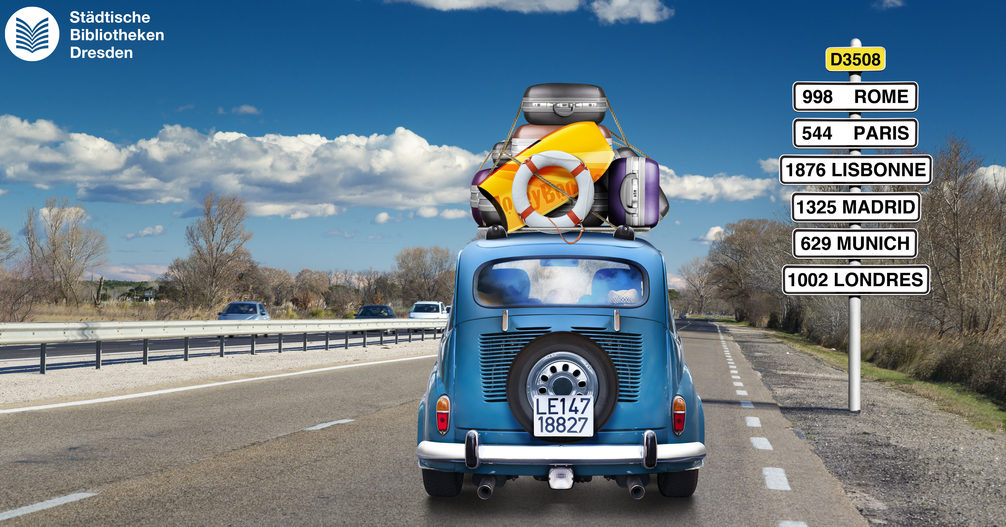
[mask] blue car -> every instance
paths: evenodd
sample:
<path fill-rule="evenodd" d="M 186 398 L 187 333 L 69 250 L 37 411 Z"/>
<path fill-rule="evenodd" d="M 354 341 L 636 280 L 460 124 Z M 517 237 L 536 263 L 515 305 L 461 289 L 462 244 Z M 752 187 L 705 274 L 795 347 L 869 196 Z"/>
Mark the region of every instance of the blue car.
<path fill-rule="evenodd" d="M 222 312 L 218 313 L 218 320 L 270 320 L 270 317 L 264 305 L 259 302 L 242 301 L 240 302 L 231 302 Z"/>
<path fill-rule="evenodd" d="M 426 492 L 435 498 L 459 495 L 465 475 L 470 474 L 479 497 L 487 500 L 496 488 L 520 476 L 531 476 L 561 490 L 600 476 L 614 481 L 639 499 L 654 475 L 662 496 L 691 497 L 705 456 L 703 408 L 682 354 L 667 296 L 666 268 L 661 253 L 644 240 L 614 238 L 611 234 L 585 233 L 577 243 L 567 244 L 553 234 L 517 234 L 504 238 L 472 241 L 458 256 L 453 309 L 418 413 L 417 454 Z"/>

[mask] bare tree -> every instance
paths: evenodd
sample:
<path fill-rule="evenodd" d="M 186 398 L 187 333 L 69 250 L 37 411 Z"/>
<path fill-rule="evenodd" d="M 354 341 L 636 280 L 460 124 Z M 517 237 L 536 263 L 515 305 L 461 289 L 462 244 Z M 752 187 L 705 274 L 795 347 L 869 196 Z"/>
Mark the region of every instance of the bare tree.
<path fill-rule="evenodd" d="M 51 283 L 58 299 L 79 305 L 81 280 L 86 272 L 103 263 L 107 249 L 105 237 L 101 232 L 84 226 L 88 219 L 86 211 L 78 206 L 71 206 L 68 199 L 49 198 L 42 210 L 28 209 L 23 230 L 29 259 L 30 270 L 34 276 Z"/>
<path fill-rule="evenodd" d="M 279 306 L 292 301 L 295 290 L 295 286 L 294 279 L 288 271 L 281 269 L 266 267 L 261 268 L 268 290 L 268 294 L 263 295 L 264 301 Z"/>
<path fill-rule="evenodd" d="M 683 293 L 687 298 L 687 305 L 695 307 L 698 313 L 703 313 L 707 302 L 710 298 L 711 288 L 710 280 L 711 276 L 711 267 L 705 257 L 696 257 L 684 264 L 679 269 L 679 273 L 685 282 L 686 288 Z"/>
<path fill-rule="evenodd" d="M 396 256 L 396 266 L 395 273 L 402 300 L 407 305 L 419 300 L 433 300 L 449 302 L 453 294 L 454 278 L 455 271 L 450 252 L 447 248 L 439 247 L 426 248 L 420 247 L 405 247 Z"/>
<path fill-rule="evenodd" d="M 9 232 L 0 226 L 0 266 L 1 266 L 12 260 L 17 253 L 17 249 L 14 245 L 13 240 Z"/>
<path fill-rule="evenodd" d="M 244 228 L 246 212 L 243 200 L 235 196 L 223 196 L 218 198 L 211 192 L 204 200 L 202 217 L 195 223 L 186 227 L 186 240 L 190 248 L 190 253 L 187 259 L 176 259 L 169 267 L 166 278 L 175 284 L 187 304 L 197 307 L 208 307 L 220 304 L 236 293 L 241 273 L 248 268 L 251 258 L 244 245 L 253 235 Z"/>
<path fill-rule="evenodd" d="M 313 309 L 320 308 L 325 306 L 325 295 L 328 291 L 330 286 L 330 279 L 328 273 L 321 271 L 316 271 L 308 269 L 303 269 L 296 276 L 294 280 L 295 286 L 294 304 L 301 309 Z"/>

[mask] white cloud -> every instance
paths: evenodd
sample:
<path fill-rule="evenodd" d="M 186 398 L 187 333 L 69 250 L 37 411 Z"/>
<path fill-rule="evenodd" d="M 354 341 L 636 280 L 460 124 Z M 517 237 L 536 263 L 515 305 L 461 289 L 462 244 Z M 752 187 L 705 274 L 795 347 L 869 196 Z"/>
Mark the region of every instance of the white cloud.
<path fill-rule="evenodd" d="M 584 7 L 595 14 L 602 23 L 631 22 L 651 23 L 664 21 L 674 15 L 674 9 L 666 7 L 661 0 L 484 0 L 398 0 L 442 11 L 486 9 L 495 9 L 525 13 L 566 13 L 576 11 Z"/>
<path fill-rule="evenodd" d="M 630 22 L 653 23 L 660 22 L 668 19 L 674 15 L 674 9 L 664 6 L 661 0 L 593 0 L 590 4 L 590 8 L 602 22 L 610 24 L 618 22 Z"/>
<path fill-rule="evenodd" d="M 340 237 L 348 239 L 355 238 L 356 234 L 352 232 L 348 232 L 344 231 L 337 227 L 335 227 L 325 233 L 327 237 Z"/>
<path fill-rule="evenodd" d="M 257 115 L 261 114 L 261 110 L 251 105 L 245 104 L 235 107 L 231 108 L 231 113 L 239 115 Z"/>
<path fill-rule="evenodd" d="M 295 220 L 311 217 L 324 217 L 336 215 L 343 211 L 342 209 L 331 203 L 321 203 L 315 204 L 295 203 L 291 204 L 281 203 L 255 202 L 246 202 L 248 213 L 252 216 L 280 216 Z"/>
<path fill-rule="evenodd" d="M 423 218 L 428 218 L 435 217 L 440 213 L 436 207 L 428 206 L 426 207 L 421 207 L 416 211 L 417 215 Z"/>
<path fill-rule="evenodd" d="M 446 209 L 441 211 L 439 215 L 442 218 L 451 220 L 455 219 L 459 219 L 469 217 L 471 213 L 470 210 L 458 209 Z"/>
<path fill-rule="evenodd" d="M 251 215 L 276 215 L 294 218 L 335 215 L 352 206 L 380 206 L 404 211 L 467 202 L 470 177 L 484 156 L 450 145 L 434 145 L 408 129 L 400 127 L 389 134 L 343 135 L 331 139 L 315 134 L 250 136 L 235 132 L 204 133 L 178 125 L 165 125 L 155 136 L 129 144 L 116 144 L 99 137 L 78 133 L 70 133 L 45 120 L 30 122 L 11 115 L 0 116 L 0 184 L 75 185 L 78 199 L 136 203 L 197 203 L 207 191 L 238 195 L 247 201 Z"/>
<path fill-rule="evenodd" d="M 217 114 L 222 115 L 226 114 L 227 113 L 225 109 L 222 107 L 218 107 L 217 112 Z"/>
<path fill-rule="evenodd" d="M 674 223 L 676 225 L 681 225 L 681 221 L 679 220 L 674 220 L 673 224 Z"/>
<path fill-rule="evenodd" d="M 514 11 L 524 13 L 549 12 L 570 12 L 579 9 L 581 0 L 402 0 L 425 7 L 444 11 L 482 9 L 492 8 L 507 11 Z"/>
<path fill-rule="evenodd" d="M 165 229 L 162 225 L 155 225 L 146 227 L 135 233 L 129 233 L 125 235 L 125 239 L 130 240 L 139 237 L 149 237 L 162 235 Z"/>
<path fill-rule="evenodd" d="M 778 158 L 769 158 L 765 159 L 761 159 L 758 161 L 761 168 L 763 172 L 770 174 L 778 174 L 779 166 L 779 162 Z"/>
<path fill-rule="evenodd" d="M 174 112 L 181 112 L 193 109 L 195 108 L 195 104 L 187 104 L 185 105 L 180 106 L 174 110 L 176 111 Z"/>
<path fill-rule="evenodd" d="M 989 166 L 984 166 L 977 169 L 976 174 L 980 180 L 985 182 L 987 185 L 999 188 L 1006 189 L 1006 166 L 998 165 L 991 165 Z"/>
<path fill-rule="evenodd" d="M 680 276 L 674 275 L 668 273 L 667 278 L 668 283 L 670 287 L 677 290 L 681 290 L 686 288 L 686 283 L 684 279 Z"/>
<path fill-rule="evenodd" d="M 883 10 L 897 8 L 904 6 L 904 0 L 879 0 L 873 4 L 875 8 Z"/>
<path fill-rule="evenodd" d="M 116 280 L 124 280 L 144 282 L 156 280 L 167 272 L 168 267 L 164 265 L 154 264 L 137 264 L 133 265 L 108 265 L 97 268 L 97 273 L 103 276 L 107 279 Z"/>
<path fill-rule="evenodd" d="M 375 217 L 373 221 L 378 224 L 382 224 L 387 223 L 390 219 L 389 213 L 385 212 L 379 212 Z"/>
<path fill-rule="evenodd" d="M 718 240 L 724 231 L 724 229 L 720 226 L 714 226 L 709 229 L 705 235 L 699 237 L 692 240 L 704 245 L 708 245 Z"/>
<path fill-rule="evenodd" d="M 8 192 L 6 189 L 0 189 L 0 197 Z"/>
<path fill-rule="evenodd" d="M 41 221 L 48 224 L 53 213 L 57 211 L 64 211 L 64 223 L 71 223 L 79 220 L 81 223 L 85 223 L 91 219 L 83 208 L 74 206 L 63 208 L 55 208 L 43 207 L 38 210 L 38 215 Z"/>
<path fill-rule="evenodd" d="M 672 168 L 661 166 L 660 184 L 668 199 L 681 199 L 714 202 L 719 200 L 730 201 L 741 201 L 761 197 L 767 194 L 776 184 L 775 180 L 762 178 L 751 178 L 741 175 L 728 176 L 724 173 L 715 174 L 711 177 L 687 174 L 679 177 Z"/>

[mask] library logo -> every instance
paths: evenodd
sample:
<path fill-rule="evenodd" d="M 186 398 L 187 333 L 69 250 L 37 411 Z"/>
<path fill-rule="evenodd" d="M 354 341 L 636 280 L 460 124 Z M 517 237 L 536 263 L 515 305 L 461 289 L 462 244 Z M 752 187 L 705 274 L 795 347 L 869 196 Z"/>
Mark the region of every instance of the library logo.
<path fill-rule="evenodd" d="M 6 25 L 5 32 L 5 40 L 8 47 L 13 54 L 21 60 L 33 62 L 42 60 L 49 56 L 55 49 L 59 41 L 59 27 L 55 19 L 47 10 L 37 7 L 25 7 L 12 14 Z"/>

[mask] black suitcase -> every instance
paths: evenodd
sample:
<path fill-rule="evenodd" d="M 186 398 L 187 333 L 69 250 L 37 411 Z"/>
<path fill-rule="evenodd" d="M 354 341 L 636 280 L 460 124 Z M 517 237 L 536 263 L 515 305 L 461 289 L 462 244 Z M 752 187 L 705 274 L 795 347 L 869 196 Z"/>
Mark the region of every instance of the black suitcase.
<path fill-rule="evenodd" d="M 547 83 L 529 86 L 524 93 L 522 108 L 527 123 L 542 125 L 565 125 L 583 121 L 592 121 L 598 124 L 604 119 L 608 106 L 606 97 L 601 87 L 587 84 Z"/>

